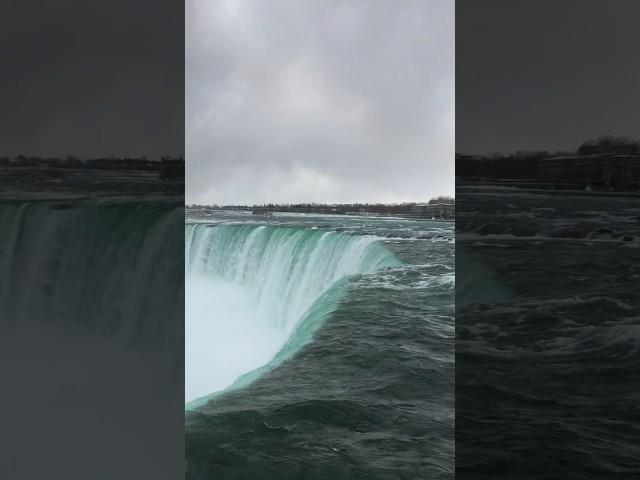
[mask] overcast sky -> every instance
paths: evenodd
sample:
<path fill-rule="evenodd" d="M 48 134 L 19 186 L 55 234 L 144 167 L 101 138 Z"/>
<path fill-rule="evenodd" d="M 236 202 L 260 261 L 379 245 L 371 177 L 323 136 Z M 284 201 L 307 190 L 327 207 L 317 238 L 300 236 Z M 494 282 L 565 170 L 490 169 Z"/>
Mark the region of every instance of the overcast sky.
<path fill-rule="evenodd" d="M 454 60 L 454 2 L 447 0 L 328 0 L 308 2 L 293 0 L 186 0 L 186 119 L 187 203 L 340 202 L 364 201 L 373 202 L 424 201 L 434 195 L 454 193 L 454 108 L 455 83 Z"/>
<path fill-rule="evenodd" d="M 164 155 L 182 155 L 184 146 L 184 27 L 182 2 L 174 0 L 58 0 L 21 0 L 0 3 L 0 57 L 2 61 L 0 80 L 0 155 L 19 155 L 64 156 L 74 154 L 84 157 L 109 156 L 144 156 L 158 158 Z"/>
<path fill-rule="evenodd" d="M 637 29 L 640 16 L 640 2 L 636 0 L 540 0 L 536 1 L 490 0 L 457 0 L 456 5 L 456 133 L 457 151 L 468 153 L 485 153 L 523 149 L 574 150 L 585 140 L 605 134 L 640 137 L 640 36 Z"/>

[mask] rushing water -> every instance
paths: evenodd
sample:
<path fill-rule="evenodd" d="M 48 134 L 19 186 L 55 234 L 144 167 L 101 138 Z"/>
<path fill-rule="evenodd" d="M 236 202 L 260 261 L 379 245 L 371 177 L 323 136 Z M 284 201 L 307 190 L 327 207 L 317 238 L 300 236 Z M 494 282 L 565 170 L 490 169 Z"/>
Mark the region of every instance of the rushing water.
<path fill-rule="evenodd" d="M 183 215 L 181 209 L 171 202 L 146 203 L 126 201 L 80 202 L 58 201 L 3 201 L 0 207 L 0 247 L 0 317 L 13 323 L 38 322 L 64 322 L 81 326 L 95 333 L 106 333 L 128 341 L 179 342 L 181 326 L 175 319 L 182 308 L 182 292 L 176 288 L 181 275 L 175 253 L 176 229 Z M 141 285 L 165 287 L 164 291 L 141 289 Z"/>
<path fill-rule="evenodd" d="M 372 237 L 286 226 L 262 225 L 212 225 L 198 223 L 186 225 L 187 321 L 186 401 L 190 401 L 227 387 L 238 377 L 268 363 L 273 366 L 272 358 L 286 345 L 290 353 L 308 338 L 313 329 L 335 302 L 336 296 L 328 294 L 342 279 L 354 274 L 371 273 L 381 268 L 398 265 L 398 261 Z"/>
<path fill-rule="evenodd" d="M 251 216 L 241 213 L 188 211 L 185 232 L 186 284 L 186 345 L 187 457 L 189 478 L 390 478 L 451 478 L 453 470 L 453 224 L 392 218 L 300 215 Z"/>
<path fill-rule="evenodd" d="M 459 189 L 456 229 L 458 270 L 456 325 L 456 475 L 461 478 L 635 478 L 640 470 L 640 451 L 637 440 L 640 429 L 637 412 L 640 388 L 640 304 L 637 293 L 640 276 L 640 206 L 637 199 L 627 197 L 545 193 L 486 187 Z"/>
<path fill-rule="evenodd" d="M 2 436 L 4 448 L 0 460 L 0 470 L 17 479 L 52 477 L 70 479 L 101 478 L 137 478 L 176 479 L 182 474 L 181 465 L 172 460 L 183 448 L 181 405 L 183 374 L 183 205 L 174 200 L 105 199 L 95 200 L 62 198 L 58 195 L 39 195 L 37 199 L 0 199 L 0 375 L 3 380 Z"/>

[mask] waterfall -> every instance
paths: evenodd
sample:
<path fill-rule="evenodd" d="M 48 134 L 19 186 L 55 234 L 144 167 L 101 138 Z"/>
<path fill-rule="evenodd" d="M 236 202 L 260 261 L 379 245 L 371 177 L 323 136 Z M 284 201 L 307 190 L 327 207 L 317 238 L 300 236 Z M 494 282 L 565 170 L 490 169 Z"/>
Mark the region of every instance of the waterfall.
<path fill-rule="evenodd" d="M 184 342 L 184 213 L 183 206 L 174 201 L 72 200 L 0 200 L 0 375 L 3 380 L 3 408 L 10 414 L 3 416 L 3 437 L 12 440 L 0 464 L 11 471 L 20 464 L 21 478 L 41 478 L 43 467 L 68 479 L 95 477 L 96 465 L 105 478 L 177 478 L 183 470 L 175 471 L 175 457 L 166 453 L 183 450 L 184 418 L 182 414 Z M 39 462 L 34 462 L 34 452 L 38 452 Z"/>
<path fill-rule="evenodd" d="M 191 407 L 202 402 L 191 402 L 232 385 L 245 384 L 267 368 L 272 368 L 309 341 L 314 330 L 326 317 L 335 306 L 344 289 L 346 279 L 353 275 L 371 273 L 381 268 L 398 265 L 396 258 L 373 237 L 296 227 L 243 224 L 192 224 L 185 225 L 186 313 L 186 333 L 185 398 Z"/>
<path fill-rule="evenodd" d="M 86 202 L 72 205 L 62 202 L 0 202 L 0 285 L 0 316 L 5 324 L 52 323 L 80 326 L 97 334 L 114 336 L 125 342 L 145 341 L 177 346 L 182 339 L 183 277 L 181 248 L 183 209 L 171 203 Z"/>

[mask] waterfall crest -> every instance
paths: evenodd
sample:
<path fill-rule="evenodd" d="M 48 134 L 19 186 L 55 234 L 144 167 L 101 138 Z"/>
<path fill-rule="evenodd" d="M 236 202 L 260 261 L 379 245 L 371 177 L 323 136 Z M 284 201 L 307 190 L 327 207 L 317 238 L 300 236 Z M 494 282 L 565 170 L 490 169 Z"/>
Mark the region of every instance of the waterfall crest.
<path fill-rule="evenodd" d="M 266 368 L 272 368 L 309 340 L 313 331 L 332 310 L 344 289 L 345 279 L 352 275 L 371 273 L 382 268 L 400 264 L 396 258 L 373 237 L 296 227 L 243 224 L 226 224 L 214 225 L 193 223 L 185 226 L 186 312 L 186 401 L 189 402 L 230 386 L 245 384 Z"/>

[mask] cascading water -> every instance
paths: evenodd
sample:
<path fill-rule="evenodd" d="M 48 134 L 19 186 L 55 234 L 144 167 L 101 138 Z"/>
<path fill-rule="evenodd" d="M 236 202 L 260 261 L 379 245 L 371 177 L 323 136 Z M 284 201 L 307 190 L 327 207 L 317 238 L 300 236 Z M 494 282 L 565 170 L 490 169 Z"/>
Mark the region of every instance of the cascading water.
<path fill-rule="evenodd" d="M 128 202 L 13 202 L 0 203 L 0 283 L 0 316 L 6 323 L 21 324 L 38 322 L 74 324 L 97 334 L 107 333 L 123 341 L 162 343 L 170 349 L 180 341 L 182 326 L 178 319 L 182 316 L 183 292 L 178 287 L 182 281 L 181 257 L 175 253 L 181 241 L 182 209 L 169 202 L 146 203 Z"/>
<path fill-rule="evenodd" d="M 181 412 L 183 377 L 184 288 L 183 240 L 184 211 L 181 198 L 149 200 L 121 199 L 83 200 L 65 198 L 32 200 L 0 199 L 0 376 L 3 380 L 3 398 L 2 437 L 11 440 L 0 459 L 0 470 L 13 472 L 17 464 L 21 475 L 9 475 L 17 479 L 43 478 L 43 469 L 62 479 L 95 478 L 97 466 L 103 478 L 137 478 L 174 479 L 180 475 L 167 452 L 183 450 L 183 418 Z M 38 452 L 39 462 L 33 462 L 34 452 Z"/>
<path fill-rule="evenodd" d="M 245 212 L 198 207 L 186 209 L 187 356 L 186 360 L 187 388 L 199 381 L 204 397 L 187 403 L 184 423 L 187 479 L 246 478 L 451 478 L 454 472 L 454 287 L 454 229 L 452 223 L 377 216 L 296 214 L 276 212 L 267 217 Z"/>
<path fill-rule="evenodd" d="M 309 340 L 312 333 L 336 304 L 345 281 L 350 275 L 370 273 L 382 268 L 400 264 L 397 259 L 373 237 L 352 235 L 330 231 L 270 225 L 234 224 L 215 225 L 199 223 L 185 225 L 186 293 L 186 330 L 185 399 L 189 407 L 199 406 L 209 395 L 233 385 L 241 385 L 250 381 L 266 368 L 273 368 Z"/>

